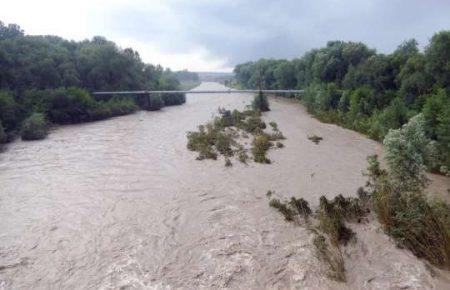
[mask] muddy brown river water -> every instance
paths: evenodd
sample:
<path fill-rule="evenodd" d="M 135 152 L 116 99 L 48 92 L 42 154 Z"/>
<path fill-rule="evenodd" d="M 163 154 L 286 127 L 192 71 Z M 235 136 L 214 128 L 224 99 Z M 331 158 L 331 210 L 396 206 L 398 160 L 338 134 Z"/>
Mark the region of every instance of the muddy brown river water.
<path fill-rule="evenodd" d="M 234 163 L 234 167 L 226 168 L 223 161 L 195 161 L 196 154 L 186 149 L 186 132 L 211 119 L 218 107 L 241 108 L 250 103 L 252 95 L 232 94 L 189 94 L 185 105 L 165 108 L 160 112 L 141 112 L 100 122 L 58 127 L 43 141 L 29 142 L 15 141 L 0 156 L 0 289 L 205 289 L 216 288 L 249 289 L 400 289 L 444 289 L 450 285 L 448 272 L 432 270 L 407 251 L 398 249 L 380 230 L 376 222 L 354 226 L 358 239 L 356 243 L 347 247 L 344 254 L 348 276 L 347 284 L 338 283 L 326 278 L 326 270 L 314 255 L 311 233 L 305 229 L 285 222 L 280 214 L 270 208 L 265 193 L 272 188 L 281 199 L 293 194 L 305 197 L 314 206 L 322 194 L 332 197 L 337 194 L 352 195 L 366 182 L 360 173 L 365 167 L 367 154 L 381 153 L 381 145 L 359 134 L 333 125 L 321 123 L 308 115 L 303 107 L 286 99 L 271 99 L 271 111 L 264 115 L 265 121 L 276 121 L 286 137 L 285 148 L 268 152 L 272 165 Z M 442 177 L 435 177 L 434 188 L 445 196 L 450 181 Z M 306 138 L 313 133 L 325 139 L 317 146 Z M 197 89 L 224 89 L 220 84 L 204 83 Z"/>

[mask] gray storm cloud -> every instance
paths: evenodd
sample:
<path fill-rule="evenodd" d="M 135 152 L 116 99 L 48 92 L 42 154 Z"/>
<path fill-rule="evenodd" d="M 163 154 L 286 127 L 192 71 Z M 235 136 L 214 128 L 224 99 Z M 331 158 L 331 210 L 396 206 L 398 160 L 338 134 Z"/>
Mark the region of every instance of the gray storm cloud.
<path fill-rule="evenodd" d="M 427 44 L 429 38 L 437 31 L 450 28 L 450 1 L 426 0 L 397 1 L 392 0 L 306 1 L 293 0 L 279 1 L 236 0 L 222 1 L 178 1 L 162 1 L 163 9 L 154 9 L 151 3 L 147 5 L 133 6 L 126 5 L 119 7 L 109 15 L 109 25 L 120 35 L 134 38 L 142 42 L 150 42 L 158 46 L 163 52 L 178 53 L 200 49 L 207 52 L 207 57 L 214 59 L 224 59 L 228 66 L 262 57 L 271 58 L 291 58 L 302 55 L 307 50 L 325 45 L 328 40 L 344 40 L 361 41 L 382 52 L 390 52 L 405 39 L 416 38 L 422 46 Z"/>

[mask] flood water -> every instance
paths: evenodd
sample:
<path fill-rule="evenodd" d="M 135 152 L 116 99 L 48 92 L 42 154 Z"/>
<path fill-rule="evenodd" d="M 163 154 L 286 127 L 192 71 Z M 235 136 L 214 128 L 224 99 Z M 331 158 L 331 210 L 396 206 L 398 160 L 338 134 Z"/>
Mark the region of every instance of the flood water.
<path fill-rule="evenodd" d="M 333 125 L 321 123 L 308 115 L 303 107 L 287 99 L 271 99 L 271 111 L 264 114 L 265 121 L 275 121 L 286 137 L 285 148 L 269 151 L 270 165 L 251 163 L 244 165 L 232 159 L 234 167 L 226 168 L 223 160 L 195 161 L 196 153 L 186 150 L 186 132 L 211 119 L 218 107 L 241 108 L 250 103 L 252 95 L 236 94 L 189 94 L 185 105 L 166 108 L 159 112 L 142 112 L 99 122 L 58 127 L 43 141 L 29 142 L 15 141 L 0 156 L 0 289 L 190 289 L 207 288 L 270 289 L 303 288 L 317 289 L 366 288 L 445 288 L 449 276 L 432 272 L 408 252 L 396 248 L 374 223 L 355 227 L 359 241 L 345 250 L 348 284 L 341 284 L 326 278 L 324 265 L 316 259 L 312 245 L 312 234 L 305 228 L 286 223 L 280 215 L 268 206 L 266 191 L 275 189 L 277 197 L 302 196 L 316 206 L 319 196 L 352 195 L 366 181 L 360 173 L 366 167 L 366 155 L 381 153 L 381 145 L 359 134 Z M 433 187 L 444 195 L 449 185 L 448 179 L 439 176 Z M 220 84 L 204 83 L 196 89 L 224 89 Z M 314 133 L 325 139 L 317 146 L 306 138 Z"/>

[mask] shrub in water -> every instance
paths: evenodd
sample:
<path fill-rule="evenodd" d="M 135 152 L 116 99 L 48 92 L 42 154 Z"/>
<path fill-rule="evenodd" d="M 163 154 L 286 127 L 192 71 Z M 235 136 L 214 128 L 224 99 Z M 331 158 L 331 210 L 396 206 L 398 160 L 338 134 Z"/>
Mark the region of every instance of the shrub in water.
<path fill-rule="evenodd" d="M 270 111 L 269 104 L 269 102 L 266 96 L 260 91 L 254 98 L 252 105 L 252 106 L 254 110 L 258 110 L 262 112 Z"/>
<path fill-rule="evenodd" d="M 329 277 L 336 280 L 341 282 L 345 282 L 346 280 L 345 266 L 341 251 L 338 248 L 336 252 L 329 249 L 325 236 L 321 235 L 322 234 L 317 234 L 313 240 L 313 244 L 315 247 L 317 257 L 327 265 L 329 269 L 329 274 L 328 272 Z"/>
<path fill-rule="evenodd" d="M 21 138 L 24 140 L 35 140 L 44 139 L 48 133 L 48 125 L 44 115 L 41 113 L 33 113 L 32 115 L 23 121 L 21 131 Z"/>
<path fill-rule="evenodd" d="M 238 123 L 238 127 L 244 130 L 249 133 L 256 134 L 261 134 L 266 127 L 266 123 L 262 121 L 260 116 L 256 114 L 254 114 L 243 120 L 239 125 Z"/>
<path fill-rule="evenodd" d="M 164 94 L 162 95 L 162 99 L 164 106 L 180 105 L 186 102 L 186 99 L 185 94 L 179 93 L 176 93 L 172 94 Z"/>
<path fill-rule="evenodd" d="M 306 220 L 312 213 L 308 202 L 302 198 L 297 199 L 293 196 L 289 202 L 282 202 L 277 199 L 271 199 L 269 203 L 270 206 L 275 208 L 282 213 L 287 221 L 294 221 L 296 217 L 301 216 Z M 266 196 L 270 198 L 272 196 L 273 192 L 269 190 L 266 195 Z"/>
<path fill-rule="evenodd" d="M 233 141 L 230 135 L 224 133 L 218 132 L 216 135 L 215 145 L 218 152 L 225 156 L 229 156 L 228 157 L 233 155 L 233 151 L 231 147 Z"/>
<path fill-rule="evenodd" d="M 252 152 L 254 159 L 255 162 L 262 163 L 270 163 L 270 160 L 266 157 L 266 153 L 270 148 L 272 145 L 267 135 L 259 135 L 254 138 L 254 139 L 252 143 Z"/>
<path fill-rule="evenodd" d="M 354 235 L 353 231 L 346 226 L 344 221 L 344 217 L 338 205 L 334 202 L 329 202 L 325 196 L 320 196 L 320 205 L 318 213 L 319 222 L 319 226 L 321 230 L 327 234 L 332 244 L 337 247 L 340 243 L 346 245 L 347 243 Z"/>
<path fill-rule="evenodd" d="M 227 167 L 231 167 L 232 165 L 232 163 L 230 159 L 228 158 L 226 158 L 225 161 L 225 166 Z"/>
<path fill-rule="evenodd" d="M 151 95 L 149 96 L 148 107 L 145 109 L 152 111 L 160 110 L 163 106 L 164 108 L 164 102 L 160 95 Z"/>
<path fill-rule="evenodd" d="M 310 216 L 312 212 L 307 201 L 302 198 L 296 199 L 295 197 L 291 197 L 291 199 L 289 203 L 290 205 L 297 213 L 305 218 L 307 218 Z"/>
<path fill-rule="evenodd" d="M 293 221 L 295 216 L 295 212 L 286 204 L 277 199 L 271 199 L 269 203 L 270 206 L 277 209 L 281 214 L 285 217 L 286 221 Z"/>
<path fill-rule="evenodd" d="M 308 139 L 312 141 L 313 143 L 318 144 L 319 144 L 319 142 L 323 140 L 323 138 L 319 136 L 315 135 L 311 135 L 313 136 L 308 136 Z"/>

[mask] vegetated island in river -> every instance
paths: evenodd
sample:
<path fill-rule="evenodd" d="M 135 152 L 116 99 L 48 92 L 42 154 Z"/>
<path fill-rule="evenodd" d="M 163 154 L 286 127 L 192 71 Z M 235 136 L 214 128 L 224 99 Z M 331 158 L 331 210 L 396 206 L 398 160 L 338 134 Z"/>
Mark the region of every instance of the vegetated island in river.
<path fill-rule="evenodd" d="M 246 164 L 249 159 L 247 152 L 251 151 L 254 162 L 268 164 L 272 161 L 265 155 L 270 148 L 282 148 L 285 146 L 279 141 L 285 139 L 276 122 L 270 122 L 271 132 L 265 131 L 267 127 L 266 123 L 261 119 L 262 113 L 270 110 L 268 99 L 260 91 L 255 97 L 249 109 L 242 112 L 235 109 L 232 111 L 221 108 L 218 111 L 220 116 L 215 117 L 213 121 L 201 126 L 200 124 L 198 132 L 188 132 L 187 137 L 188 139 L 187 148 L 192 151 L 197 151 L 199 154 L 196 160 L 211 159 L 216 160 L 219 154 L 225 156 L 225 166 L 229 167 L 232 166 L 231 157 L 237 155 L 240 162 Z M 250 137 L 253 140 L 249 141 Z"/>

